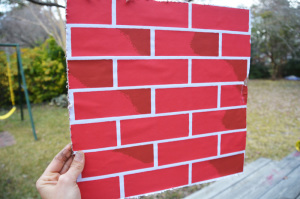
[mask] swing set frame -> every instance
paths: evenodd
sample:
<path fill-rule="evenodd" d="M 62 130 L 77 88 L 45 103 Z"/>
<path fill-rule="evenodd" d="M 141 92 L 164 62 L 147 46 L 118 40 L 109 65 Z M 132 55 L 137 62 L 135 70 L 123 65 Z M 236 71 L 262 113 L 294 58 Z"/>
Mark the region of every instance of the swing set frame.
<path fill-rule="evenodd" d="M 28 92 L 26 82 L 23 68 L 22 64 L 21 53 L 19 44 L 15 43 L 7 43 L 9 44 L 0 43 L 0 47 L 11 47 L 16 49 L 17 56 L 18 74 L 18 83 L 19 87 L 18 88 L 19 98 L 19 102 L 21 117 L 22 122 L 24 119 L 23 107 L 22 92 L 22 88 L 23 88 L 25 96 L 26 103 L 29 114 L 32 130 L 34 138 L 36 141 L 38 139 L 36 133 L 33 117 L 31 109 L 31 104 L 30 104 Z"/>

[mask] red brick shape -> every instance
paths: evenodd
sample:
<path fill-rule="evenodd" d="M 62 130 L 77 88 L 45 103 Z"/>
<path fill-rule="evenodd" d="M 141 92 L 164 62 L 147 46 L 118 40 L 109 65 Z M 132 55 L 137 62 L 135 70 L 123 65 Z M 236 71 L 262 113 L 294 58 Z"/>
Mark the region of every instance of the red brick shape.
<path fill-rule="evenodd" d="M 87 124 L 81 124 L 71 125 L 71 137 L 74 151 L 92 149 L 108 147 L 117 146 L 117 141 L 116 122 L 114 121 L 112 122 L 93 123 Z"/>
<path fill-rule="evenodd" d="M 244 108 L 242 109 L 234 109 L 230 110 L 214 111 L 208 112 L 194 113 L 193 116 L 193 135 L 200 134 L 211 133 L 220 131 L 224 131 L 238 129 L 242 129 L 246 128 L 246 109 Z"/>
<path fill-rule="evenodd" d="M 118 60 L 118 86 L 130 86 L 151 85 L 177 84 L 188 83 L 188 60 Z"/>
<path fill-rule="evenodd" d="M 170 142 L 163 143 L 159 143 L 158 146 L 158 165 L 163 165 L 181 162 L 204 158 L 212 156 L 216 156 L 217 154 L 218 137 L 216 136 L 208 136 L 210 137 L 196 138 L 186 140 Z"/>
<path fill-rule="evenodd" d="M 217 108 L 217 86 L 211 86 L 209 87 L 196 87 L 178 88 L 156 89 L 156 112 L 158 113 L 171 112 L 184 111 L 202 109 Z"/>
<path fill-rule="evenodd" d="M 121 120 L 121 134 L 122 144 L 130 144 L 143 142 L 159 140 L 175 138 L 188 136 L 189 132 L 189 114 L 181 115 L 166 116 L 147 118 L 127 120 Z"/>
<path fill-rule="evenodd" d="M 112 22 L 111 12 L 112 10 L 112 1 L 110 0 L 88 0 L 90 1 L 82 0 L 71 0 L 67 1 L 67 10 L 66 8 L 67 16 L 66 14 L 67 23 L 73 23 L 98 24 L 111 24 Z"/>
<path fill-rule="evenodd" d="M 227 34 L 222 34 L 222 55 L 225 56 L 233 56 L 250 57 L 251 55 L 251 47 L 250 42 L 251 36 L 249 35 L 228 34 Z"/>
<path fill-rule="evenodd" d="M 243 171 L 244 159 L 244 154 L 238 154 L 240 155 L 236 155 L 217 159 L 201 162 L 192 164 L 192 172 L 193 170 L 192 177 L 192 183 L 208 180 L 225 176 L 233 174 L 242 172 Z"/>
<path fill-rule="evenodd" d="M 129 115 L 148 114 L 151 112 L 151 93 L 150 89 L 134 89 L 130 90 L 124 90 L 106 91 L 86 92 L 82 92 L 74 93 L 74 108 L 76 113 L 75 118 L 76 120 L 85 119 L 99 118 L 108 117 Z"/>
<path fill-rule="evenodd" d="M 171 2 L 157 2 L 152 0 L 148 0 L 124 1 L 117 0 L 117 25 L 130 25 L 153 26 L 178 27 L 188 28 L 188 4 L 179 3 Z M 176 13 L 176 15 L 173 14 Z"/>
<path fill-rule="evenodd" d="M 84 169 L 82 173 L 82 177 L 88 177 L 97 176 L 115 173 L 139 169 L 152 167 L 154 166 L 153 161 L 154 161 L 153 156 L 153 145 L 142 145 L 144 146 L 139 146 L 110 150 L 97 152 L 87 153 L 85 155 L 85 165 Z"/>
<path fill-rule="evenodd" d="M 189 171 L 188 165 L 179 166 L 170 168 L 162 169 L 151 171 L 124 176 L 125 196 L 127 197 L 141 194 L 153 192 L 163 190 L 180 186 L 187 185 L 188 183 L 188 169 Z"/>
<path fill-rule="evenodd" d="M 247 75 L 247 60 L 211 60 L 200 59 L 196 60 L 192 60 L 192 83 L 196 83 L 217 82 L 224 82 L 239 81 L 243 81 L 246 79 Z"/>
<path fill-rule="evenodd" d="M 104 28 L 71 28 L 72 56 L 150 56 L 150 30 L 142 29 L 126 29 Z"/>
<path fill-rule="evenodd" d="M 119 177 L 112 177 L 114 178 L 110 178 L 98 180 L 88 181 L 82 182 L 78 182 L 78 184 L 80 191 L 82 199 L 88 199 L 95 198 L 95 196 L 101 196 L 101 199 L 116 199 L 120 198 L 120 194 Z"/>
<path fill-rule="evenodd" d="M 230 85 L 228 86 L 221 86 L 221 107 L 231 106 L 235 106 L 246 105 L 247 103 L 247 98 L 248 90 L 247 86 L 241 85 Z"/>
<path fill-rule="evenodd" d="M 214 6 L 206 5 L 201 5 L 193 4 L 192 7 L 192 28 L 208 29 L 223 30 L 248 32 L 249 30 L 249 10 L 243 9 L 230 8 Z"/>
<path fill-rule="evenodd" d="M 74 61 L 68 61 L 68 73 L 69 89 L 85 88 L 106 87 L 112 87 L 113 85 L 113 67 L 112 60 L 78 60 Z"/>
<path fill-rule="evenodd" d="M 219 44 L 219 34 L 215 33 L 190 32 L 188 31 L 175 31 L 155 30 L 155 55 L 158 56 L 218 56 Z"/>
<path fill-rule="evenodd" d="M 245 150 L 246 144 L 246 131 L 242 132 L 223 134 L 221 137 L 221 154 L 231 153 Z"/>

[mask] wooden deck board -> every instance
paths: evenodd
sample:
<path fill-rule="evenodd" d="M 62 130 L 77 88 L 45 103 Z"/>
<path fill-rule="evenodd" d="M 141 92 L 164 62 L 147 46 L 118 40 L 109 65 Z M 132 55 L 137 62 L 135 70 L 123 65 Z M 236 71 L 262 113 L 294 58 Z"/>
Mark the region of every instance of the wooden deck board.
<path fill-rule="evenodd" d="M 187 197 L 184 199 L 207 199 L 211 198 L 216 199 L 265 199 L 271 199 L 275 198 L 282 199 L 300 199 L 300 152 L 294 152 L 280 161 L 273 161 L 262 158 L 248 165 L 246 165 L 244 174 L 240 175 L 237 177 L 231 177 L 227 179 L 218 181 Z"/>
<path fill-rule="evenodd" d="M 254 162 L 251 163 L 245 167 L 245 169 L 244 174 L 236 176 L 230 176 L 226 179 L 218 181 L 206 187 L 200 191 L 190 195 L 185 198 L 186 199 L 191 199 L 208 198 L 212 198 L 216 195 L 220 194 L 221 193 L 230 187 L 238 183 L 245 178 L 250 175 L 251 175 L 259 170 L 271 162 L 271 160 L 269 159 L 264 158 L 260 158 Z"/>
<path fill-rule="evenodd" d="M 300 166 L 299 166 L 293 170 L 282 180 L 275 186 L 270 189 L 266 194 L 261 197 L 261 199 L 271 199 L 269 198 L 276 199 L 283 199 L 281 198 L 290 199 L 294 199 L 298 197 L 300 193 Z"/>

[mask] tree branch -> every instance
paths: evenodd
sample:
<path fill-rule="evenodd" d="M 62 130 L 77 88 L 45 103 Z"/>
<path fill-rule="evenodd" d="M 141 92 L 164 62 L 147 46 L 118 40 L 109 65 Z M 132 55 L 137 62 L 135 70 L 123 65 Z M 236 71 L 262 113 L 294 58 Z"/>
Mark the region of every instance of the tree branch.
<path fill-rule="evenodd" d="M 60 4 L 48 2 L 43 2 L 36 0 L 26 0 L 34 4 L 36 4 L 44 6 L 52 6 L 56 7 L 65 8 L 65 6 L 60 5 Z"/>

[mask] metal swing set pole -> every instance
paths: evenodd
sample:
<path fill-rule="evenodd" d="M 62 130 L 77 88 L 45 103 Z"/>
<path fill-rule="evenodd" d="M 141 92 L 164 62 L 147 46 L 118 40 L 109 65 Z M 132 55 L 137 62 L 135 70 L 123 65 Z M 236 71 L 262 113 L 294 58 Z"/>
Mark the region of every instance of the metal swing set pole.
<path fill-rule="evenodd" d="M 36 140 L 38 139 L 36 133 L 33 117 L 31 109 L 31 104 L 30 104 L 28 92 L 26 82 L 23 68 L 22 64 L 20 46 L 19 48 L 19 44 L 0 44 L 0 47 L 15 47 L 16 49 L 17 54 L 18 72 L 19 91 L 19 94 L 21 94 L 21 87 L 23 88 L 25 95 L 26 102 L 29 114 L 30 120 L 34 138 Z M 22 99 L 22 95 L 20 95 L 20 100 L 21 116 L 21 120 L 25 119 L 24 118 L 23 113 Z M 24 85 L 21 85 L 21 81 L 22 79 L 22 84 Z"/>

